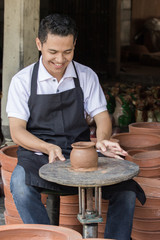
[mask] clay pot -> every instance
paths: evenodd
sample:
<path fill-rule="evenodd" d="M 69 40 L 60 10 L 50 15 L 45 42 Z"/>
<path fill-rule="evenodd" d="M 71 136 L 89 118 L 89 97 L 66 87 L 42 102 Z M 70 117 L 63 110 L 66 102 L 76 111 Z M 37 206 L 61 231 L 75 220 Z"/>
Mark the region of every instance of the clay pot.
<path fill-rule="evenodd" d="M 20 218 L 19 214 L 15 205 L 13 201 L 8 201 L 8 200 L 6 197 L 4 200 L 4 204 L 6 211 L 7 215 L 12 216 L 18 218 Z"/>
<path fill-rule="evenodd" d="M 158 167 L 152 167 L 146 168 L 148 167 L 142 168 L 141 166 L 140 171 L 138 175 L 140 177 L 156 178 L 159 178 L 160 176 L 160 166 Z"/>
<path fill-rule="evenodd" d="M 145 178 L 135 177 L 134 180 L 136 181 L 142 186 L 156 187 L 159 192 L 160 189 L 160 180 L 158 179 L 153 179 Z"/>
<path fill-rule="evenodd" d="M 11 226 L 5 225 L 0 227 L 0 232 L 1 240 L 8 240 L 9 236 L 10 236 L 12 240 L 26 240 L 35 238 L 33 239 L 37 240 L 41 239 L 45 239 L 52 240 L 50 239 L 65 240 L 71 240 L 82 239 L 82 235 L 79 233 L 73 230 L 66 228 L 57 226 L 53 226 L 36 224 L 17 224 L 15 225 L 9 225 Z"/>
<path fill-rule="evenodd" d="M 143 133 L 150 134 L 156 134 L 160 135 L 160 122 L 135 122 L 137 123 L 133 123 L 129 124 L 129 132 L 132 133 L 145 134 Z"/>
<path fill-rule="evenodd" d="M 113 136 L 111 137 L 119 140 L 119 143 L 122 148 L 127 151 L 135 149 L 138 150 L 142 149 L 145 150 L 160 150 L 160 136 L 158 135 L 147 134 L 143 134 L 125 133 L 121 133 Z"/>
<path fill-rule="evenodd" d="M 133 223 L 133 228 L 137 230 L 148 231 L 158 231 L 158 228 L 160 231 L 160 219 L 138 219 L 134 218 Z"/>
<path fill-rule="evenodd" d="M 23 224 L 23 222 L 21 218 L 19 217 L 11 216 L 7 213 L 7 209 L 4 213 L 5 223 L 6 225 L 15 224 Z"/>
<path fill-rule="evenodd" d="M 153 239 L 154 240 L 159 240 L 160 238 L 160 231 L 155 232 L 149 231 L 143 231 L 137 230 L 133 228 L 132 231 L 132 238 L 136 240 L 149 240 Z"/>
<path fill-rule="evenodd" d="M 154 219 L 159 219 L 160 213 L 160 209 L 158 208 L 152 208 L 140 207 L 136 206 L 135 208 L 134 217 L 140 219 L 152 219 L 156 220 Z"/>
<path fill-rule="evenodd" d="M 13 171 L 17 164 L 17 154 L 16 154 L 18 146 L 16 145 L 11 145 L 13 146 L 8 146 L 1 149 L 0 153 L 0 157 L 2 161 L 2 167 L 1 171 L 2 173 L 2 177 L 4 188 L 5 202 L 5 208 L 6 210 L 4 216 L 5 214 L 5 223 L 8 224 L 15 224 L 23 223 L 16 208 L 12 195 L 10 191 L 10 183 L 12 172 Z M 47 195 L 45 194 L 41 194 L 42 203 L 45 205 L 46 205 Z"/>
<path fill-rule="evenodd" d="M 77 215 L 79 211 L 79 204 L 73 204 L 75 205 L 69 204 L 65 204 L 61 203 L 60 206 L 60 215 L 61 213 L 64 214 L 68 214 L 69 212 L 73 214 L 76 214 Z"/>
<path fill-rule="evenodd" d="M 82 234 L 83 228 L 82 224 L 78 221 L 77 216 L 77 215 L 79 212 L 79 199 L 78 195 L 71 195 L 69 196 L 61 196 L 60 199 L 60 212 L 59 225 L 62 226 L 73 229 L 77 231 Z"/>
<path fill-rule="evenodd" d="M 0 156 L 2 167 L 5 171 L 6 170 L 10 172 L 14 172 L 13 171 L 17 164 L 17 152 L 18 146 L 16 145 L 11 145 L 13 146 L 9 146 L 3 147 L 0 151 Z"/>
<path fill-rule="evenodd" d="M 93 142 L 77 142 L 72 144 L 73 149 L 72 150 L 70 156 L 71 167 L 75 170 L 78 171 L 93 171 L 97 169 L 98 163 L 98 155 L 95 148 L 95 143 Z"/>
<path fill-rule="evenodd" d="M 135 163 L 141 167 L 145 168 L 146 166 L 146 168 L 160 166 L 160 151 L 157 150 L 157 151 L 152 150 L 152 151 L 134 150 L 129 150 L 128 152 L 128 156 L 125 157 L 126 160 L 131 161 Z"/>
<path fill-rule="evenodd" d="M 144 152 L 147 150 L 139 149 L 131 149 L 133 150 L 129 150 L 127 151 L 128 155 L 126 157 L 125 155 L 125 160 L 132 161 L 134 161 L 132 159 L 134 155 L 138 153 Z"/>
<path fill-rule="evenodd" d="M 135 177 L 134 180 L 138 182 L 143 189 L 146 195 L 146 202 L 144 206 L 146 208 L 151 208 L 160 209 L 160 180 L 156 179 L 147 178 L 139 177 Z M 139 202 L 140 201 L 136 200 L 136 206 L 143 207 Z"/>
<path fill-rule="evenodd" d="M 77 220 L 77 215 L 71 214 L 62 214 L 61 212 L 60 219 L 60 225 L 64 225 L 62 226 L 67 225 L 80 225 L 80 223 L 78 219 Z"/>

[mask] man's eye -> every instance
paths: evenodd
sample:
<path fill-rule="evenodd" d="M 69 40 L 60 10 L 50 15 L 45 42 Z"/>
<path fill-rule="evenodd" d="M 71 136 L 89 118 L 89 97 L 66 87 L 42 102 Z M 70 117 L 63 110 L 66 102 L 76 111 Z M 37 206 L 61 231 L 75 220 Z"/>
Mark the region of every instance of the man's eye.
<path fill-rule="evenodd" d="M 50 52 L 50 54 L 56 54 L 56 52 Z"/>
<path fill-rule="evenodd" d="M 72 52 L 70 51 L 66 51 L 65 54 L 70 54 Z"/>

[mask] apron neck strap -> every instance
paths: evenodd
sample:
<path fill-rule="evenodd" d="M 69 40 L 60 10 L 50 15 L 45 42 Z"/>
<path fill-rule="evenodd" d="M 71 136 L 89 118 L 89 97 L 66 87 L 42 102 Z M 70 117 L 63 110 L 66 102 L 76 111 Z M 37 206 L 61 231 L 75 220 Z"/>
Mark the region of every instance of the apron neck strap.
<path fill-rule="evenodd" d="M 35 96 L 37 92 L 37 83 L 36 79 L 37 81 L 38 71 L 39 65 L 39 61 L 36 63 L 35 64 L 33 70 L 31 82 L 31 97 L 34 93 Z"/>
<path fill-rule="evenodd" d="M 79 79 L 77 71 L 75 65 L 74 61 L 72 61 L 73 66 L 77 77 L 75 78 L 74 79 L 75 87 L 80 87 Z"/>

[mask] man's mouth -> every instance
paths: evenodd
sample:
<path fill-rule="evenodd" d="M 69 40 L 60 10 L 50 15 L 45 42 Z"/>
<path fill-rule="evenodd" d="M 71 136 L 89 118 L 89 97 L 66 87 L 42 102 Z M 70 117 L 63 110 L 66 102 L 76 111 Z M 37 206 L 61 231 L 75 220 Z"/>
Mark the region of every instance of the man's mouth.
<path fill-rule="evenodd" d="M 58 68 L 58 69 L 63 67 L 65 65 L 63 64 L 53 63 L 56 68 Z"/>

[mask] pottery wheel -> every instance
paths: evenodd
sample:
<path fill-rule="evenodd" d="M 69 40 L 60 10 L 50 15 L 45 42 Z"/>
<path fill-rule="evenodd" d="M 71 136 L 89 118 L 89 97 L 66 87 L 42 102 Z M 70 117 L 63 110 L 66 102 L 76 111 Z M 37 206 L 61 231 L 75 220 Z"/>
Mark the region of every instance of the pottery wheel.
<path fill-rule="evenodd" d="M 88 172 L 86 171 L 76 171 L 71 168 L 70 161 L 68 158 L 65 162 L 59 161 L 54 161 L 56 162 L 46 164 L 40 168 L 39 173 L 40 177 L 48 181 L 60 184 L 62 185 L 78 187 L 90 187 L 103 186 L 115 184 L 123 181 L 131 179 L 139 173 L 139 166 L 134 163 L 125 160 L 121 160 L 112 158 L 103 157 L 99 157 L 98 160 L 98 166 L 97 170 Z"/>

